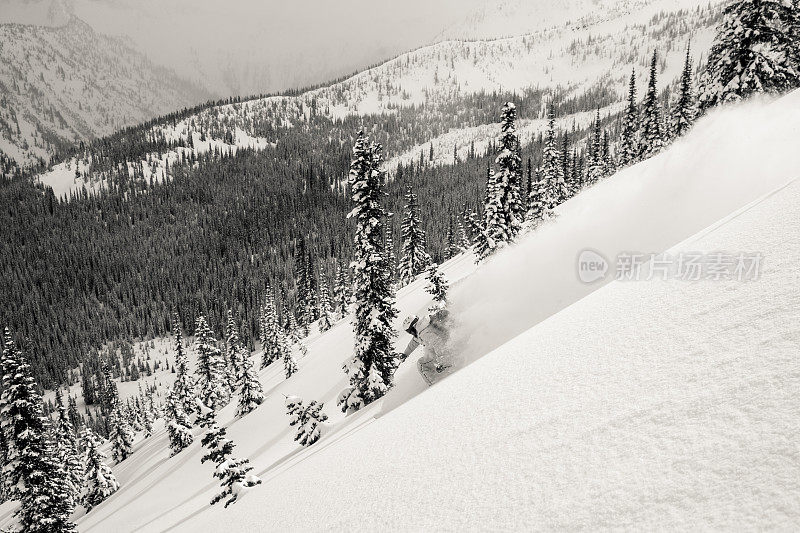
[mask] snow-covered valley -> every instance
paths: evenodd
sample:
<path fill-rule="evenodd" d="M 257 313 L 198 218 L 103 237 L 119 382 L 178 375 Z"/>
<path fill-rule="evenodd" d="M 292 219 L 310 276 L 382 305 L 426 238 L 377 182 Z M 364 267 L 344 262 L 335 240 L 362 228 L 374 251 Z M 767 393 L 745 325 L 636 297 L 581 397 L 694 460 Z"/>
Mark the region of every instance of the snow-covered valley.
<path fill-rule="evenodd" d="M 384 398 L 345 418 L 334 403 L 347 378 L 340 368 L 352 349 L 352 329 L 347 320 L 307 340 L 308 355 L 298 361 L 300 371 L 287 380 L 276 364 L 259 373 L 267 399 L 252 413 L 238 420 L 231 404 L 219 413 L 239 456 L 248 457 L 263 481 L 228 510 L 207 505 L 215 487 L 198 442 L 171 458 L 163 429 L 139 444 L 131 458 L 113 467 L 122 489 L 77 522 L 80 531 L 139 531 L 474 529 L 489 522 L 499 529 L 732 529 L 793 529 L 800 521 L 796 434 L 800 418 L 797 320 L 800 198 L 796 172 L 800 165 L 800 91 L 774 101 L 754 101 L 710 113 L 686 137 L 658 156 L 618 173 L 557 208 L 557 217 L 477 268 L 471 255 L 460 255 L 442 267 L 452 284 L 449 308 L 460 324 L 453 345 L 469 365 L 427 390 L 410 359 L 398 369 L 395 387 Z M 759 253 L 764 258 L 756 279 L 668 279 L 614 280 L 621 253 L 716 253 Z M 293 441 L 284 406 L 284 394 L 323 402 L 331 424 L 317 444 L 305 449 Z M 586 285 L 577 277 L 577 257 L 588 248 L 609 259 L 609 275 L 601 281 Z M 397 293 L 401 315 L 424 310 L 429 301 L 421 279 Z M 408 339 L 404 333 L 396 341 L 400 349 Z"/>

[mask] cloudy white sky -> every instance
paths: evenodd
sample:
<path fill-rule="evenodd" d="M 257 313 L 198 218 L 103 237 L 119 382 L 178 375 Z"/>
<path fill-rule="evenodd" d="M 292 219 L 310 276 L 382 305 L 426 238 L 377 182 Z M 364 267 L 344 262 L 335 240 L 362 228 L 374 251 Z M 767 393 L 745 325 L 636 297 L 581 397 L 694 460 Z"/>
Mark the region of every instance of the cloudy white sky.
<path fill-rule="evenodd" d="M 327 81 L 446 36 L 467 37 L 493 37 L 519 33 L 566 20 L 574 9 L 585 12 L 586 4 L 600 4 L 598 0 L 193 0 L 0 0 L 0 21 L 9 22 L 63 24 L 69 12 L 90 24 L 95 31 L 119 37 L 154 61 L 203 86 L 217 96 L 270 92 Z"/>

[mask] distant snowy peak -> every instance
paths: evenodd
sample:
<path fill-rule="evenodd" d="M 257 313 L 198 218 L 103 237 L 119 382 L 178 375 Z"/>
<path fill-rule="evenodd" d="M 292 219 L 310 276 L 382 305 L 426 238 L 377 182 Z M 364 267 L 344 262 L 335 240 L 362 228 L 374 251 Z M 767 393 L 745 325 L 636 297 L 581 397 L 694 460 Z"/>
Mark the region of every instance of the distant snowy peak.
<path fill-rule="evenodd" d="M 183 106 L 199 103 L 208 98 L 205 93 L 151 62 L 116 39 L 97 34 L 89 25 L 70 16 L 65 25 L 54 27 L 46 25 L 0 24 L 0 84 L 4 89 L 0 102 L 0 150 L 21 165 L 29 164 L 40 158 L 47 161 L 53 153 L 66 144 L 110 134 L 121 128 L 139 123 Z M 52 17 L 67 16 L 65 4 L 52 3 Z"/>

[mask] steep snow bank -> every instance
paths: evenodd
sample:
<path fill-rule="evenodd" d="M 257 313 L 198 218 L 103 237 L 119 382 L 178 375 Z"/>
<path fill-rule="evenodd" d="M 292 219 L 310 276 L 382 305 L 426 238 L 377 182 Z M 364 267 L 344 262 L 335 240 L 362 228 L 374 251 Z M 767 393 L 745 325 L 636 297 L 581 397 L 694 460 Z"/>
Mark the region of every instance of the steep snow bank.
<path fill-rule="evenodd" d="M 264 487 L 228 512 L 203 512 L 180 524 L 179 531 L 334 530 L 568 530 L 618 528 L 638 530 L 749 529 L 796 529 L 800 524 L 800 458 L 796 442 L 800 416 L 800 371 L 799 350 L 800 290 L 800 186 L 797 182 L 704 237 L 680 247 L 676 251 L 758 250 L 766 257 L 759 281 L 653 281 L 610 284 L 550 318 L 387 415 L 331 443 L 312 448 L 287 469 L 269 475 Z"/>
<path fill-rule="evenodd" d="M 686 138 L 659 157 L 622 172 L 561 207 L 559 218 L 476 270 L 466 254 L 450 262 L 443 270 L 455 282 L 451 294 L 453 313 L 461 318 L 456 350 L 471 361 L 499 349 L 426 391 L 410 360 L 399 368 L 396 386 L 383 401 L 345 419 L 333 404 L 346 379 L 340 367 L 352 349 L 352 329 L 346 321 L 312 340 L 298 373 L 286 381 L 276 364 L 260 373 L 267 397 L 264 404 L 244 419 L 233 420 L 234 404 L 219 414 L 242 457 L 249 457 L 264 483 L 227 511 L 207 504 L 216 487 L 210 465 L 201 465 L 199 442 L 171 459 L 160 432 L 116 470 L 125 478 L 121 490 L 78 522 L 80 531 L 181 530 L 197 531 L 405 528 L 546 527 L 687 527 L 692 519 L 711 527 L 731 526 L 738 521 L 766 527 L 797 522 L 797 454 L 790 431 L 798 418 L 797 268 L 800 203 L 798 186 L 792 185 L 687 246 L 693 250 L 761 251 L 765 256 L 763 278 L 755 283 L 658 281 L 609 284 L 587 298 L 605 282 L 579 283 L 574 266 L 580 249 L 591 248 L 611 259 L 620 251 L 662 252 L 787 183 L 799 167 L 800 91 L 773 103 L 753 103 L 713 113 Z M 323 401 L 334 428 L 307 451 L 293 443 L 282 394 Z M 429 302 L 421 279 L 397 295 L 401 315 L 423 309 Z"/>

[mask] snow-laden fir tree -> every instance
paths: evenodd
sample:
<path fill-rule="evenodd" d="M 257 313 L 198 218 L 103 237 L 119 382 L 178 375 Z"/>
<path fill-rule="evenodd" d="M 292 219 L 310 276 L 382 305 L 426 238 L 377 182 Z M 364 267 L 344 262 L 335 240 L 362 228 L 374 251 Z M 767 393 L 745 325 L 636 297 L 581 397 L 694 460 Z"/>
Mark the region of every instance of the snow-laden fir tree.
<path fill-rule="evenodd" d="M 452 214 L 449 218 L 448 229 L 446 235 L 445 242 L 444 259 L 448 260 L 455 256 L 461 252 L 456 236 Z"/>
<path fill-rule="evenodd" d="M 46 428 L 43 438 L 44 442 L 43 459 L 43 481 L 41 486 L 22 497 L 21 516 L 25 516 L 25 507 L 29 507 L 32 511 L 29 526 L 25 526 L 26 519 L 21 520 L 25 531 L 33 531 L 66 533 L 75 531 L 75 524 L 70 521 L 79 497 L 76 487 L 70 480 L 67 466 L 61 463 L 55 437 L 50 428 Z M 45 422 L 49 427 L 49 419 L 45 418 Z"/>
<path fill-rule="evenodd" d="M 281 336 L 278 341 L 281 345 L 281 351 L 283 358 L 284 372 L 286 379 L 290 378 L 295 373 L 299 370 L 294 356 L 292 348 L 289 343 L 289 339 L 285 336 Z M 300 341 L 299 345 L 301 349 L 305 347 Z"/>
<path fill-rule="evenodd" d="M 241 387 L 239 393 L 239 401 L 237 409 L 237 416 L 241 417 L 253 411 L 256 407 L 262 403 L 264 399 L 262 386 L 255 371 L 251 358 L 249 356 L 244 358 L 243 363 L 244 372 L 241 382 Z"/>
<path fill-rule="evenodd" d="M 471 227 L 474 235 L 474 247 L 478 261 L 484 259 L 493 253 L 504 240 L 508 238 L 508 233 L 505 229 L 501 201 L 494 170 L 489 168 L 487 172 L 487 178 L 486 193 L 484 201 L 483 224 L 478 224 L 477 218 L 473 218 Z"/>
<path fill-rule="evenodd" d="M 555 127 L 555 116 L 553 106 L 548 107 L 548 126 L 545 134 L 541 165 L 540 170 L 541 179 L 545 182 L 545 193 L 544 200 L 546 208 L 550 210 L 558 205 L 568 196 L 561 170 L 560 155 L 557 144 L 557 135 Z"/>
<path fill-rule="evenodd" d="M 350 284 L 348 280 L 348 272 L 343 260 L 339 259 L 337 263 L 336 275 L 334 293 L 334 304 L 337 315 L 342 318 L 347 314 L 350 298 Z"/>
<path fill-rule="evenodd" d="M 324 272 L 320 272 L 319 291 L 319 298 L 318 305 L 319 319 L 318 323 L 320 332 L 324 332 L 330 329 L 334 322 L 333 311 L 329 295 L 327 277 Z"/>
<path fill-rule="evenodd" d="M 278 322 L 273 296 L 269 287 L 267 287 L 267 296 L 264 304 L 261 308 L 259 324 L 259 336 L 262 347 L 261 369 L 265 368 L 273 362 L 281 358 L 280 346 L 277 341 L 278 333 L 282 333 L 281 328 Z"/>
<path fill-rule="evenodd" d="M 77 432 L 82 425 L 82 420 L 77 408 L 77 404 L 76 400 L 74 396 L 68 395 L 68 412 L 69 418 Z"/>
<path fill-rule="evenodd" d="M 607 130 L 603 130 L 603 134 L 602 149 L 601 156 L 603 172 L 603 177 L 607 177 L 614 174 L 616 171 L 616 162 L 611 147 L 611 143 L 609 134 Z"/>
<path fill-rule="evenodd" d="M 646 159 L 660 152 L 664 146 L 664 134 L 660 106 L 657 89 L 657 70 L 658 66 L 657 51 L 654 51 L 651 62 L 650 73 L 647 92 L 642 105 L 642 115 L 640 141 L 640 158 Z"/>
<path fill-rule="evenodd" d="M 141 407 L 141 413 L 145 434 L 145 438 L 149 438 L 153 433 L 154 413 L 152 407 L 152 396 L 145 397 L 140 388 L 139 395 L 139 403 Z"/>
<path fill-rule="evenodd" d="M 3 390 L 0 399 L 0 414 L 6 447 L 6 462 L 3 466 L 10 499 L 19 501 L 20 505 L 16 513 L 23 531 L 41 532 L 58 531 L 74 531 L 74 524 L 69 522 L 75 499 L 66 471 L 62 469 L 56 453 L 55 443 L 48 437 L 42 401 L 24 355 L 16 347 L 7 328 L 4 333 L 3 368 Z"/>
<path fill-rule="evenodd" d="M 308 406 L 304 406 L 303 400 L 296 396 L 287 396 L 286 401 L 287 413 L 290 418 L 290 426 L 296 427 L 296 431 L 294 440 L 299 442 L 303 446 L 310 446 L 319 440 L 322 428 L 326 426 L 328 417 L 321 411 L 325 404 L 312 401 Z"/>
<path fill-rule="evenodd" d="M 428 269 L 427 278 L 426 292 L 432 295 L 434 303 L 433 307 L 430 309 L 437 309 L 444 306 L 447 300 L 448 282 L 444 275 L 436 264 L 432 264 Z"/>
<path fill-rule="evenodd" d="M 347 217 L 355 219 L 356 225 L 353 265 L 355 296 L 354 334 L 355 338 L 354 355 L 345 362 L 344 369 L 349 378 L 349 387 L 340 394 L 338 402 L 344 412 L 355 411 L 379 397 L 383 396 L 390 386 L 397 363 L 397 355 L 393 351 L 392 340 L 396 334 L 392 324 L 397 314 L 394 304 L 394 295 L 383 246 L 383 226 L 386 216 L 382 203 L 384 196 L 384 179 L 380 169 L 382 159 L 381 146 L 368 140 L 361 130 L 354 145 L 349 180 L 354 208 Z"/>
<path fill-rule="evenodd" d="M 64 404 L 61 391 L 59 388 L 56 392 L 56 399 L 57 417 L 54 429 L 56 440 L 56 451 L 59 465 L 63 467 L 65 475 L 65 480 L 70 486 L 70 493 L 73 499 L 73 506 L 77 503 L 77 499 L 83 490 L 83 465 L 80 458 L 76 433 Z"/>
<path fill-rule="evenodd" d="M 109 439 L 112 445 L 112 457 L 118 463 L 122 462 L 132 453 L 133 437 L 132 432 L 118 402 L 117 404 L 108 415 L 109 435 Z"/>
<path fill-rule="evenodd" d="M 604 175 L 604 171 L 602 138 L 602 132 L 600 124 L 600 119 L 599 110 L 597 110 L 596 116 L 589 141 L 589 150 L 587 174 L 587 183 L 591 185 L 597 183 Z"/>
<path fill-rule="evenodd" d="M 144 429 L 140 413 L 140 410 L 136 404 L 131 402 L 131 398 L 128 398 L 123 406 L 121 406 L 122 413 L 133 433 L 136 433 Z"/>
<path fill-rule="evenodd" d="M 8 391 L 11 377 L 16 373 L 16 368 L 15 345 L 11 336 L 9 329 L 5 327 L 3 337 L 2 356 L 0 356 L 0 378 L 2 382 L 0 389 L 0 490 L 0 501 L 5 501 L 11 498 L 10 489 L 10 484 L 8 479 L 9 447 L 12 443 L 7 440 L 7 436 L 11 430 L 10 425 L 10 421 L 7 417 L 7 413 L 8 405 L 5 391 Z"/>
<path fill-rule="evenodd" d="M 104 461 L 105 457 L 99 449 L 99 440 L 89 427 L 85 427 L 82 434 L 85 452 L 83 462 L 85 466 L 84 484 L 86 493 L 83 498 L 83 503 L 88 512 L 118 490 L 119 486 L 113 473 Z"/>
<path fill-rule="evenodd" d="M 569 145 L 569 138 L 567 133 L 565 132 L 562 138 L 560 152 L 560 157 L 561 175 L 565 185 L 565 200 L 568 199 L 577 194 L 580 188 L 580 184 L 573 177 L 571 171 L 571 159 Z M 528 194 L 529 196 L 530 188 L 528 190 Z"/>
<path fill-rule="evenodd" d="M 224 360 L 211 331 L 204 317 L 199 316 L 196 323 L 194 347 L 197 354 L 197 384 L 198 388 L 197 395 L 204 405 L 213 410 L 218 409 L 224 405 L 226 397 L 225 370 Z"/>
<path fill-rule="evenodd" d="M 547 183 L 542 177 L 540 170 L 535 169 L 531 183 L 528 201 L 528 210 L 526 220 L 534 226 L 547 217 L 550 211 L 547 205 L 546 199 L 547 193 Z"/>
<path fill-rule="evenodd" d="M 247 459 L 240 459 L 232 455 L 235 444 L 226 437 L 226 429 L 217 424 L 214 410 L 206 406 L 198 400 L 198 411 L 203 419 L 208 421 L 208 430 L 202 440 L 202 445 L 209 451 L 201 459 L 201 464 L 210 461 L 215 465 L 214 477 L 220 479 L 221 491 L 213 497 L 210 503 L 213 505 L 226 498 L 225 507 L 235 502 L 245 490 L 262 482 L 258 477 L 249 473 L 252 469 Z"/>
<path fill-rule="evenodd" d="M 180 407 L 187 418 L 191 416 L 194 411 L 196 403 L 196 395 L 193 380 L 189 374 L 188 365 L 188 358 L 183 343 L 179 315 L 175 313 L 173 319 L 173 328 L 175 339 L 175 365 L 176 377 L 172 388 L 175 395 L 175 400 Z"/>
<path fill-rule="evenodd" d="M 231 309 L 228 308 L 225 332 L 226 337 L 224 346 L 225 350 L 225 358 L 230 366 L 227 370 L 227 378 L 229 389 L 235 391 L 240 387 L 243 370 L 240 358 L 241 352 L 241 342 L 237 326 Z"/>
<path fill-rule="evenodd" d="M 468 223 L 468 211 L 465 203 L 462 213 L 457 220 L 457 236 L 459 247 L 462 251 L 469 249 L 472 244 L 467 231 Z"/>
<path fill-rule="evenodd" d="M 191 424 L 176 391 L 172 388 L 167 395 L 165 410 L 166 425 L 172 456 L 178 453 L 190 445 L 194 439 L 191 429 Z"/>
<path fill-rule="evenodd" d="M 26 489 L 26 483 L 40 458 L 29 455 L 36 446 L 42 447 L 40 442 L 43 430 L 41 408 L 41 399 L 36 389 L 33 379 L 21 353 L 17 349 L 7 327 L 4 332 L 4 342 L 2 359 L 3 385 L 0 395 L 0 421 L 5 445 L 3 471 L 8 499 L 19 500 Z"/>
<path fill-rule="evenodd" d="M 393 217 L 393 213 L 387 213 L 387 220 L 385 226 L 385 251 L 387 259 L 387 266 L 389 271 L 391 281 L 395 281 L 397 274 L 397 266 L 395 253 L 393 225 L 392 221 Z"/>
<path fill-rule="evenodd" d="M 800 75 L 793 60 L 800 44 L 794 38 L 794 29 L 797 22 L 795 9 L 783 0 L 736 0 L 726 6 L 700 82 L 699 103 L 702 110 L 718 105 L 743 99 L 755 93 L 770 93 L 777 94 L 791 89 L 800 85 Z"/>
<path fill-rule="evenodd" d="M 501 130 L 498 146 L 498 154 L 495 160 L 498 170 L 495 176 L 495 192 L 497 196 L 502 222 L 494 228 L 495 233 L 490 236 L 497 242 L 506 242 L 511 241 L 515 238 L 521 227 L 522 220 L 524 216 L 521 198 L 522 176 L 522 162 L 520 156 L 520 144 L 516 131 L 516 123 L 517 113 L 515 103 L 507 102 L 503 107 L 501 113 Z"/>
<path fill-rule="evenodd" d="M 690 129 L 694 122 L 697 112 L 697 107 L 696 98 L 694 92 L 692 74 L 692 61 L 690 53 L 690 45 L 687 46 L 684 65 L 681 76 L 677 98 L 674 104 L 671 115 L 672 119 L 672 135 L 675 137 L 683 136 Z"/>
<path fill-rule="evenodd" d="M 410 283 L 427 268 L 432 260 L 426 251 L 427 242 L 425 233 L 421 226 L 417 196 L 413 191 L 413 186 L 409 185 L 405 196 L 406 202 L 401 228 L 402 244 L 402 253 L 398 268 L 398 275 L 401 284 L 406 285 Z"/>
<path fill-rule="evenodd" d="M 269 295 L 262 310 L 261 331 L 261 339 L 263 351 L 261 363 L 262 369 L 276 361 L 282 361 L 286 370 L 287 362 L 287 354 L 292 363 L 287 366 L 292 367 L 292 373 L 296 368 L 291 351 L 289 336 L 279 324 L 274 303 Z M 300 343 L 299 338 L 295 338 L 295 343 Z M 295 331 L 290 324 L 289 331 Z M 289 317 L 290 321 L 292 317 L 290 313 Z"/>
<path fill-rule="evenodd" d="M 620 166 L 625 167 L 633 164 L 637 162 L 639 158 L 639 113 L 637 105 L 637 101 L 635 69 L 631 74 L 629 85 L 627 106 L 624 115 L 620 142 L 619 155 Z"/>

